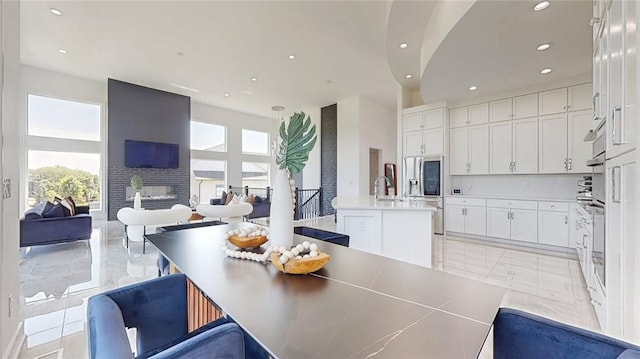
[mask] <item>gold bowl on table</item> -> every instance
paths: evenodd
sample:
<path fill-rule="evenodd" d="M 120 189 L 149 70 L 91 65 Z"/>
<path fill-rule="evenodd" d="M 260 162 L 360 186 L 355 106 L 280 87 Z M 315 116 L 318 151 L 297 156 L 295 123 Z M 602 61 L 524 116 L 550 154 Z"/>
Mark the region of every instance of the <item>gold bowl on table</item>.
<path fill-rule="evenodd" d="M 298 259 L 292 258 L 283 265 L 280 261 L 280 257 L 283 255 L 278 252 L 273 252 L 271 255 L 271 262 L 280 272 L 291 274 L 308 274 L 319 270 L 324 267 L 331 257 L 328 253 L 319 252 L 317 257 L 313 257 Z"/>
<path fill-rule="evenodd" d="M 241 237 L 233 235 L 228 238 L 228 241 L 235 246 L 241 249 L 258 247 L 263 244 L 267 242 L 267 236 L 257 236 Z"/>

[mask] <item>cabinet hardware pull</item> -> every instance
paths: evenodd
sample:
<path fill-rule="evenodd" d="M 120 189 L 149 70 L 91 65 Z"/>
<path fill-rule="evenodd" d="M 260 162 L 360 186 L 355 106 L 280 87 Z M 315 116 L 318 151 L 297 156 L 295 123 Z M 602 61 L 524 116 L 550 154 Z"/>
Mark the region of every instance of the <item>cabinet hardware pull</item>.
<path fill-rule="evenodd" d="M 564 224 L 568 224 L 568 217 L 566 214 L 564 217 Z"/>
<path fill-rule="evenodd" d="M 567 170 L 570 171 L 572 170 L 572 158 L 568 158 L 567 161 Z"/>
<path fill-rule="evenodd" d="M 613 203 L 620 203 L 620 195 L 619 191 L 621 190 L 620 187 L 619 183 L 621 168 L 621 166 L 616 166 L 612 168 L 612 199 Z M 616 198 L 616 196 L 617 191 L 618 192 L 618 196 Z M 618 185 L 616 185 L 616 182 L 618 182 Z"/>
<path fill-rule="evenodd" d="M 589 25 L 593 27 L 595 24 L 599 24 L 601 20 L 599 17 L 595 17 L 595 16 L 591 18 L 589 22 Z"/>
<path fill-rule="evenodd" d="M 620 145 L 624 143 L 623 138 L 623 126 L 621 120 L 620 123 L 620 131 L 616 131 L 617 125 L 616 127 L 617 123 L 616 119 L 620 119 L 623 117 L 619 116 L 616 116 L 616 113 L 621 114 L 621 112 L 622 108 L 619 106 L 615 106 L 612 112 L 612 141 L 613 145 Z M 620 138 L 621 139 L 617 140 L 618 136 L 618 134 Z"/>
<path fill-rule="evenodd" d="M 600 305 L 602 305 L 599 301 L 595 300 L 591 300 L 592 305 L 602 306 Z"/>

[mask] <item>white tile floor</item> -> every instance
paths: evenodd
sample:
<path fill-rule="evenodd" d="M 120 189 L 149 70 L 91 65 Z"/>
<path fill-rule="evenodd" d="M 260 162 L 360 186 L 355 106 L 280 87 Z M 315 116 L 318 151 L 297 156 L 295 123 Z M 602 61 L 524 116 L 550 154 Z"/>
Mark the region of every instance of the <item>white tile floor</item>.
<path fill-rule="evenodd" d="M 129 249 L 124 248 L 122 239 L 123 229 L 119 222 L 105 222 L 95 221 L 91 240 L 57 245 L 33 247 L 28 250 L 21 250 L 20 272 L 24 322 L 26 338 L 19 358 L 69 358 L 78 359 L 87 357 L 86 320 L 86 304 L 89 297 L 105 290 L 156 277 L 157 273 L 156 264 L 157 253 L 152 246 L 147 246 L 147 253 L 143 255 L 141 242 L 132 242 Z M 509 288 L 502 305 L 522 309 L 560 321 L 594 330 L 599 330 L 595 314 L 589 300 L 588 293 L 575 256 L 530 252 L 514 246 L 497 247 L 483 242 L 450 237 L 435 236 L 433 247 L 433 263 L 435 269 Z M 335 231 L 333 216 L 320 219 L 305 221 L 303 225 Z M 480 357 L 491 357 L 491 346 L 489 342 Z"/>

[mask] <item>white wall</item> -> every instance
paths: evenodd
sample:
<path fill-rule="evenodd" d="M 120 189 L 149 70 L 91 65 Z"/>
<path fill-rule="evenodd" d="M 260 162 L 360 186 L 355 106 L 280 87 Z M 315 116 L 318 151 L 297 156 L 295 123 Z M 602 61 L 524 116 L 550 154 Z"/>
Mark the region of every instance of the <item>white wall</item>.
<path fill-rule="evenodd" d="M 384 163 L 396 163 L 396 146 L 397 140 L 396 123 L 396 116 L 395 109 L 391 109 L 374 102 L 368 99 L 360 97 L 360 121 L 359 125 L 360 129 L 360 154 L 359 171 L 360 175 L 359 182 L 359 189 L 358 193 L 362 195 L 368 195 L 370 186 L 369 181 L 369 148 L 379 149 L 380 163 L 378 167 L 378 175 L 383 175 L 384 172 L 382 167 Z M 337 161 L 340 162 L 340 156 Z"/>
<path fill-rule="evenodd" d="M 12 179 L 12 197 L 1 200 L 0 209 L 0 354 L 3 358 L 7 358 L 20 333 L 21 321 L 18 279 L 19 220 L 20 214 L 19 210 L 20 176 L 19 165 L 20 157 L 15 155 L 19 152 L 20 145 L 19 126 L 20 121 L 19 112 L 19 92 L 20 70 L 19 60 L 20 52 L 20 14 L 19 1 L 1 1 L 0 6 L 0 47 L 3 60 L 1 64 L 0 79 L 2 93 L 0 99 L 0 126 L 2 133 L 0 140 L 0 177 Z M 11 308 L 9 306 L 9 297 L 13 297 Z"/>
<path fill-rule="evenodd" d="M 337 145 L 338 162 L 337 167 L 337 195 L 369 195 L 369 149 L 372 148 L 380 150 L 381 163 L 390 162 L 396 162 L 396 137 L 397 115 L 394 109 L 390 109 L 363 97 L 354 97 L 338 102 Z M 382 173 L 382 167 L 378 170 Z"/>
<path fill-rule="evenodd" d="M 453 176 L 452 185 L 453 187 L 462 189 L 463 195 L 496 196 L 517 197 L 547 199 L 560 199 L 575 200 L 578 189 L 577 182 L 581 179 L 583 175 L 577 174 L 559 174 L 555 175 L 497 175 L 475 176 Z"/>
<path fill-rule="evenodd" d="M 364 173 L 360 173 L 359 163 L 361 161 L 359 148 L 360 136 L 359 132 L 360 110 L 360 97 L 354 97 L 337 102 L 337 196 L 359 194 L 360 174 L 368 178 L 368 171 Z"/>

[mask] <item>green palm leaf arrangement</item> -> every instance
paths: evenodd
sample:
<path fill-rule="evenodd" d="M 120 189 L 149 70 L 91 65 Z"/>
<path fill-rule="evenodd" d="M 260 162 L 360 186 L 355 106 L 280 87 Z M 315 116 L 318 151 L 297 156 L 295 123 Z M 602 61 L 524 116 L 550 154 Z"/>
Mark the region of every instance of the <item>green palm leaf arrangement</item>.
<path fill-rule="evenodd" d="M 315 125 L 311 127 L 311 120 L 309 116 L 305 117 L 305 112 L 295 113 L 291 117 L 288 126 L 285 127 L 285 121 L 282 122 L 279 129 L 279 135 L 281 139 L 278 151 L 276 155 L 276 163 L 280 169 L 288 169 L 290 173 L 298 173 L 302 171 L 308 159 L 310 151 L 312 150 L 317 140 L 316 129 Z"/>
<path fill-rule="evenodd" d="M 134 190 L 138 191 L 142 189 L 143 185 L 143 181 L 140 175 L 136 174 L 134 174 L 131 178 L 130 183 Z"/>

